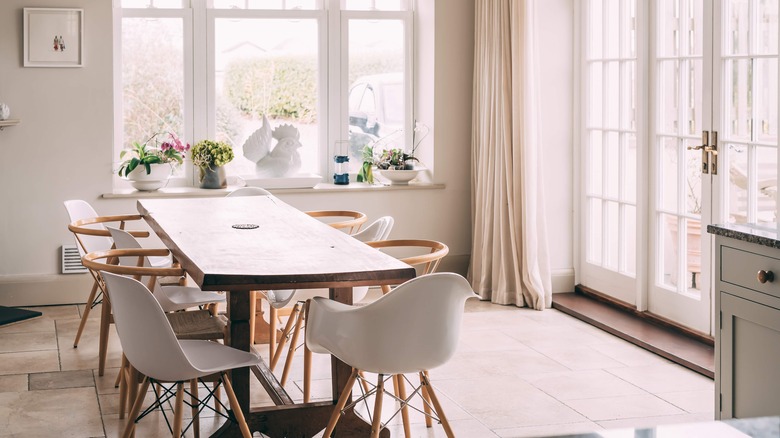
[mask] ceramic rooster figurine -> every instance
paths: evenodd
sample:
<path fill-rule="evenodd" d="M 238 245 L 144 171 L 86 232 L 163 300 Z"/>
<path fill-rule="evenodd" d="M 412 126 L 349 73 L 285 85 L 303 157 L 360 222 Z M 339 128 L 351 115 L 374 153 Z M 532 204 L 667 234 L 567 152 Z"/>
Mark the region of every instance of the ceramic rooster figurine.
<path fill-rule="evenodd" d="M 246 158 L 256 163 L 256 176 L 263 178 L 269 178 L 289 176 L 297 173 L 301 166 L 301 159 L 298 149 L 302 146 L 300 142 L 300 134 L 297 128 L 288 124 L 280 125 L 272 131 L 267 118 L 264 114 L 262 126 L 247 138 L 243 146 L 243 153 Z M 277 142 L 272 149 L 271 145 L 274 138 Z"/>

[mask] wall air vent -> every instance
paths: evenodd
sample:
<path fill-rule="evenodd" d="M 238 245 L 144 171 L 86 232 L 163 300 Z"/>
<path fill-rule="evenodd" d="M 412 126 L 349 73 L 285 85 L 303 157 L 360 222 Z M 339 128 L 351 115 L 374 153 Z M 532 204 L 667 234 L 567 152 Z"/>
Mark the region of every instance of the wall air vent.
<path fill-rule="evenodd" d="M 82 265 L 80 254 L 76 245 L 72 244 L 64 244 L 61 248 L 61 256 L 62 274 L 88 273 L 88 269 Z"/>

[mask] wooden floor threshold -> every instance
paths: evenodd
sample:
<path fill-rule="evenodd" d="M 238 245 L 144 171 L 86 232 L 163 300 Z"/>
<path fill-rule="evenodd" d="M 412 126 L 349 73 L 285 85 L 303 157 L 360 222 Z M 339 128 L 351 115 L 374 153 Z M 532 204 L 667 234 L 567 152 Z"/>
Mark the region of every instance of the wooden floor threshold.
<path fill-rule="evenodd" d="M 646 319 L 602 301 L 579 293 L 555 293 L 553 297 L 553 308 L 570 315 L 674 362 L 710 378 L 714 378 L 714 348 L 712 344 L 701 339 L 695 339 L 680 332 L 654 323 Z"/>

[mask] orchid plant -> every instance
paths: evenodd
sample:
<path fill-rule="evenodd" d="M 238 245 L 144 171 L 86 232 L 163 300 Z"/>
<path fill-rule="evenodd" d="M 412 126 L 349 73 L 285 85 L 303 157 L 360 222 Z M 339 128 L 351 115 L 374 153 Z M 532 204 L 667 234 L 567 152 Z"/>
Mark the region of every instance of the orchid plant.
<path fill-rule="evenodd" d="M 357 182 L 366 182 L 370 184 L 374 184 L 373 171 L 373 167 L 383 170 L 406 170 L 414 168 L 412 162 L 419 162 L 415 155 L 418 147 L 429 132 L 428 126 L 419 122 L 415 122 L 415 128 L 413 134 L 411 153 L 406 153 L 405 149 L 397 148 L 385 148 L 398 134 L 404 131 L 398 130 L 375 141 L 364 147 L 362 152 L 363 158 L 363 162 L 357 176 Z"/>
<path fill-rule="evenodd" d="M 190 151 L 190 145 L 181 141 L 175 134 L 168 132 L 168 139 L 157 145 L 157 138 L 160 133 L 156 133 L 143 143 L 134 142 L 132 148 L 121 151 L 120 155 L 120 159 L 124 159 L 119 168 L 118 175 L 126 177 L 140 165 L 144 166 L 147 175 L 151 173 L 151 164 L 157 164 L 174 163 L 181 164 L 187 151 Z"/>

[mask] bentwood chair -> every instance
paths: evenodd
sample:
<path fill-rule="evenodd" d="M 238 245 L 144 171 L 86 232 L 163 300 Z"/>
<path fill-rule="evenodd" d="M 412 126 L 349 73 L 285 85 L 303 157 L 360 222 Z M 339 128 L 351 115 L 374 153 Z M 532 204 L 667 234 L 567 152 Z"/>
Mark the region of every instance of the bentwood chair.
<path fill-rule="evenodd" d="M 156 285 L 159 277 L 184 275 L 183 269 L 179 267 L 159 268 L 148 266 L 148 258 L 164 256 L 170 252 L 166 249 L 134 249 L 113 249 L 86 254 L 82 263 L 96 274 L 101 288 L 105 293 L 106 287 L 102 273 L 109 273 L 126 276 L 131 276 L 136 280 L 142 280 L 146 282 L 148 290 Z M 165 313 L 178 339 L 197 340 L 219 340 L 225 337 L 227 320 L 222 315 L 213 315 L 209 310 L 196 310 Z M 138 388 L 138 376 L 124 358 L 115 385 L 120 387 L 120 397 L 119 415 L 122 419 L 127 409 L 126 403 L 134 398 Z M 104 301 L 103 314 L 107 321 L 104 326 L 108 327 L 113 320 L 113 303 L 108 299 Z M 103 359 L 101 363 L 105 363 L 105 353 L 108 335 L 108 329 L 101 331 L 101 354 Z M 125 264 L 117 264 L 122 259 Z"/>
<path fill-rule="evenodd" d="M 313 298 L 308 305 L 308 318 L 305 342 L 308 349 L 316 353 L 331 354 L 352 367 L 352 372 L 327 424 L 323 437 L 330 437 L 342 413 L 354 407 L 370 396 L 375 396 L 371 437 L 377 437 L 384 426 L 381 422 L 385 382 L 391 378 L 395 381 L 407 381 L 405 373 L 415 373 L 419 375 L 421 385 L 407 397 L 404 383 L 392 398 L 406 408 L 414 395 L 421 395 L 427 418 L 436 417 L 441 423 L 447 436 L 454 437 L 453 433 L 429 379 L 428 371 L 445 363 L 453 356 L 457 346 L 465 299 L 477 296 L 463 277 L 453 273 L 438 273 L 419 277 L 402 284 L 376 301 L 361 307 L 350 306 L 320 297 Z M 347 406 L 355 381 L 363 380 L 362 371 L 378 374 L 377 383 L 367 392 L 360 387 L 363 393 Z"/>
<path fill-rule="evenodd" d="M 354 234 L 359 231 L 361 226 L 367 221 L 367 216 L 361 212 L 349 210 L 320 210 L 316 211 L 307 211 L 306 214 L 324 222 L 336 229 L 343 229 L 349 234 Z"/>
<path fill-rule="evenodd" d="M 141 215 L 99 216 L 90 204 L 82 200 L 67 200 L 64 204 L 70 219 L 69 230 L 73 232 L 75 241 L 81 257 L 90 252 L 107 250 L 113 247 L 113 242 L 108 231 L 104 225 L 108 223 L 119 223 L 119 228 L 123 230 L 127 222 L 141 219 Z M 74 341 L 74 348 L 77 348 L 91 309 L 99 303 L 101 298 L 97 278 L 93 278 L 94 280 Z M 155 257 L 150 260 L 153 266 L 160 267 L 171 266 L 171 257 Z M 129 231 L 136 237 L 148 237 L 149 233 L 145 231 Z"/>
<path fill-rule="evenodd" d="M 368 245 L 394 256 L 403 262 L 414 267 L 418 270 L 418 275 L 424 275 L 434 273 L 438 267 L 439 263 L 449 252 L 448 246 L 444 243 L 432 240 L 422 239 L 396 239 L 394 240 L 379 240 L 371 242 L 367 242 Z M 383 285 L 382 288 L 383 293 L 388 293 L 392 288 L 388 285 Z"/>
<path fill-rule="evenodd" d="M 192 407 L 193 421 L 197 421 L 198 414 L 210 399 L 221 405 L 220 400 L 209 393 L 204 400 L 197 400 L 198 383 L 211 376 L 225 387 L 233 414 L 225 416 L 230 420 L 235 419 L 244 438 L 252 437 L 226 372 L 235 368 L 258 365 L 259 356 L 214 342 L 199 340 L 178 340 L 159 303 L 142 283 L 136 280 L 107 272 L 101 273 L 107 285 L 107 293 L 114 306 L 115 324 L 126 356 L 130 364 L 144 376 L 141 386 L 133 403 L 123 436 L 127 438 L 133 434 L 149 384 L 167 382 L 175 384 L 175 403 L 172 436 L 180 437 L 182 433 L 182 420 L 184 412 L 184 384 L 189 382 L 190 390 L 189 395 L 198 402 Z M 158 397 L 152 408 L 161 406 L 165 401 Z M 165 391 L 165 399 L 173 398 L 172 389 Z"/>

